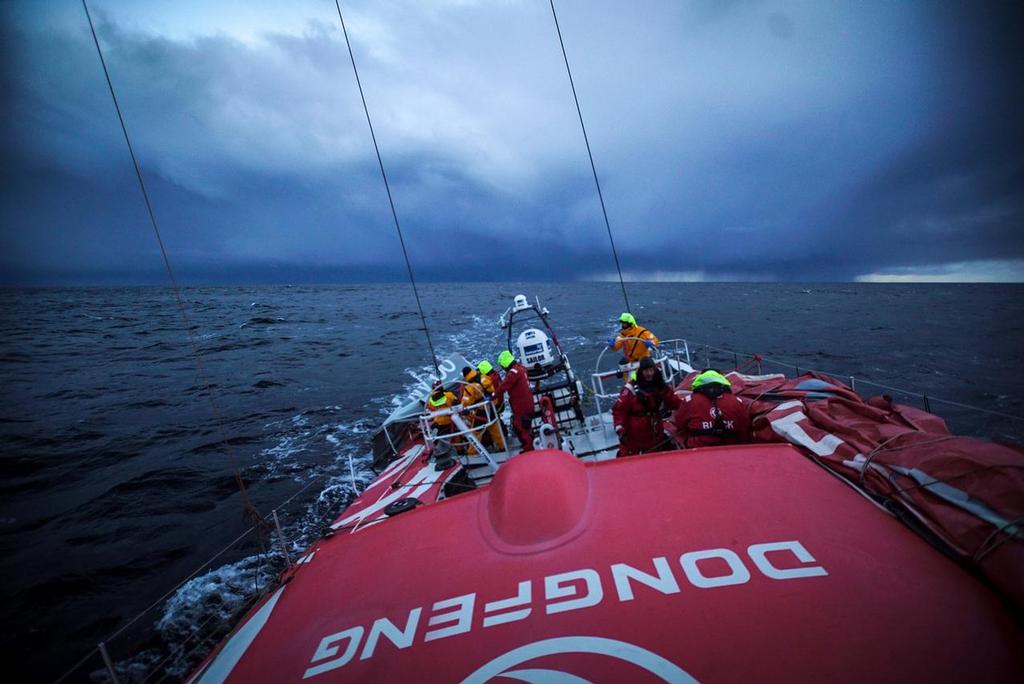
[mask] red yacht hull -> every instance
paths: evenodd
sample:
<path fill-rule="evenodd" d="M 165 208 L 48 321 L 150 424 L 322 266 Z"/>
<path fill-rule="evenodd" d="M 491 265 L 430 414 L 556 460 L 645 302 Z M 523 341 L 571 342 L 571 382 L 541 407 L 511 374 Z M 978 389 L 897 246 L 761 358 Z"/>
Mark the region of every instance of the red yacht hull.
<path fill-rule="evenodd" d="M 560 451 L 534 452 L 514 457 L 500 469 L 491 485 L 358 528 L 348 527 L 314 545 L 275 593 L 263 600 L 192 679 L 196 681 L 544 681 L 569 675 L 593 682 L 786 680 L 837 681 L 945 680 L 1024 681 L 1024 635 L 994 592 L 871 502 L 787 444 L 762 444 L 655 454 L 587 465 Z"/>

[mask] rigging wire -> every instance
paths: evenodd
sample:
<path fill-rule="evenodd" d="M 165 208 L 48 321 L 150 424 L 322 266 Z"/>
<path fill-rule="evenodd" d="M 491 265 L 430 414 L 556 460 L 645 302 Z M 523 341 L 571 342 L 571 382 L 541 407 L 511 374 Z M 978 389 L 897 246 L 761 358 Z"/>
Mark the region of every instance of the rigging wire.
<path fill-rule="evenodd" d="M 158 224 L 136 155 L 129 136 L 124 119 L 98 39 L 86 0 L 82 0 L 83 7 L 111 96 L 134 168 L 151 224 L 153 228 L 190 344 L 193 358 L 210 404 L 216 428 L 224 444 L 229 446 L 223 427 L 223 422 L 216 406 L 213 389 L 206 372 L 192 331 L 192 327 L 159 229 Z M 229 448 L 228 453 L 232 461 L 234 470 L 234 478 L 242 497 L 245 514 L 262 520 L 250 499 L 241 474 L 236 456 Z"/>
<path fill-rule="evenodd" d="M 426 321 L 414 275 L 401 228 L 387 176 L 375 134 L 355 60 L 353 50 L 350 42 L 339 1 L 335 0 L 336 7 L 346 43 L 357 85 L 385 187 L 391 211 L 405 261 L 406 266 L 430 352 L 433 365 L 438 379 L 442 377 Z"/>
<path fill-rule="evenodd" d="M 553 0 L 549 1 L 570 84 L 592 170 L 593 176 L 599 199 L 611 247 L 627 312 L 631 311 L 618 256 L 608 217 L 598 176 L 583 118 L 559 24 Z"/>

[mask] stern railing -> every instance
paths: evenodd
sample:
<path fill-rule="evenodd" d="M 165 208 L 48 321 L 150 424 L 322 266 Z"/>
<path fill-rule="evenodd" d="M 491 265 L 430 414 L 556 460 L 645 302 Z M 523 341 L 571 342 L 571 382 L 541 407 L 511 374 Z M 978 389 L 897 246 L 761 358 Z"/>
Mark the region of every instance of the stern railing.
<path fill-rule="evenodd" d="M 426 410 L 418 416 L 420 430 L 427 445 L 433 450 L 435 444 L 441 442 L 449 443 L 457 454 L 453 441 L 466 440 L 492 468 L 496 473 L 498 465 L 491 453 L 486 449 L 480 440 L 484 433 L 497 423 L 502 442 L 508 448 L 508 437 L 494 404 L 489 397 L 484 396 L 481 401 L 471 405 L 465 406 L 458 403 L 448 408 L 435 411 Z M 437 430 L 436 417 L 448 417 L 458 430 L 443 433 Z M 483 410 L 485 421 L 480 423 L 466 421 L 467 416 L 473 417 L 474 422 L 480 411 Z M 465 381 L 457 381 L 460 386 L 469 386 Z"/>
<path fill-rule="evenodd" d="M 947 406 L 956 411 L 944 412 L 940 417 L 961 420 L 971 416 L 1013 421 L 1016 429 L 1001 428 L 1016 441 L 1024 440 L 1024 416 L 978 406 L 872 380 L 861 375 L 831 371 L 775 358 L 692 341 L 682 338 L 661 340 L 651 351 L 667 382 L 677 384 L 687 373 L 702 369 L 715 368 L 723 372 L 736 371 L 744 373 L 794 375 L 798 376 L 809 372 L 828 376 L 848 384 L 851 389 L 863 395 L 875 392 L 888 395 L 900 403 L 913 405 L 931 413 L 937 413 L 937 406 Z M 638 364 L 633 362 L 602 371 L 605 356 L 611 352 L 610 347 L 604 347 L 596 359 L 594 371 L 591 375 L 591 397 L 594 402 L 597 414 L 602 414 L 617 397 L 621 388 Z M 986 424 L 985 433 L 992 432 L 991 425 Z"/>
<path fill-rule="evenodd" d="M 616 367 L 608 370 L 601 370 L 606 354 L 618 354 L 606 345 L 597 357 L 594 371 L 591 375 L 591 395 L 594 400 L 598 414 L 602 413 L 602 402 L 613 403 L 618 396 L 622 386 L 629 381 L 631 373 L 638 368 L 639 361 L 624 363 L 620 361 Z M 668 383 L 674 383 L 680 372 L 691 368 L 691 359 L 689 345 L 685 339 L 671 339 L 662 341 L 651 347 L 651 357 Z M 624 340 L 642 340 L 642 338 L 620 338 Z"/>

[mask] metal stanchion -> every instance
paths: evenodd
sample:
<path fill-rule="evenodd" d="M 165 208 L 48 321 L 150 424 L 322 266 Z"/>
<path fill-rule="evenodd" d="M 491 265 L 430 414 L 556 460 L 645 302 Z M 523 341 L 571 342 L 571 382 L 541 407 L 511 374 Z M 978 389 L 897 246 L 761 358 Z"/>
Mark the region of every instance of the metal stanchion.
<path fill-rule="evenodd" d="M 115 672 L 112 661 L 106 648 L 105 642 L 98 642 L 98 647 L 111 679 L 114 684 L 119 684 L 119 681 Z"/>
<path fill-rule="evenodd" d="M 350 452 L 348 455 L 348 462 L 350 473 L 350 477 L 352 488 L 354 493 L 358 496 L 359 494 L 356 483 L 356 478 L 354 469 L 353 458 Z"/>
<path fill-rule="evenodd" d="M 291 568 L 292 564 L 287 549 L 287 545 L 279 520 L 276 508 L 271 512 L 281 547 L 281 551 L 286 563 L 287 567 Z"/>

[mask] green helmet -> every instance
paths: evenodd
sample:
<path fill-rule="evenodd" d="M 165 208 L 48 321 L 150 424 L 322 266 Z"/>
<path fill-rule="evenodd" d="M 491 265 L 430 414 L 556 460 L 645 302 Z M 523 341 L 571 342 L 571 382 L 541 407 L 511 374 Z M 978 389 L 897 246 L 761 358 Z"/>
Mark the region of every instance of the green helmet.
<path fill-rule="evenodd" d="M 636 321 L 633 315 L 627 312 L 623 312 L 619 317 L 619 321 L 623 323 L 627 323 L 631 325 L 636 325 Z"/>
<path fill-rule="evenodd" d="M 477 369 L 482 375 L 486 375 L 492 371 L 493 367 L 488 360 L 483 360 L 478 363 Z"/>
<path fill-rule="evenodd" d="M 515 360 L 513 354 L 508 350 L 504 350 L 499 354 L 498 359 L 498 363 L 503 369 L 507 369 Z"/>
<path fill-rule="evenodd" d="M 703 386 L 713 384 L 719 384 L 727 387 L 731 387 L 731 382 L 720 373 L 714 370 L 706 370 L 695 377 L 692 383 L 692 389 L 696 390 Z"/>

